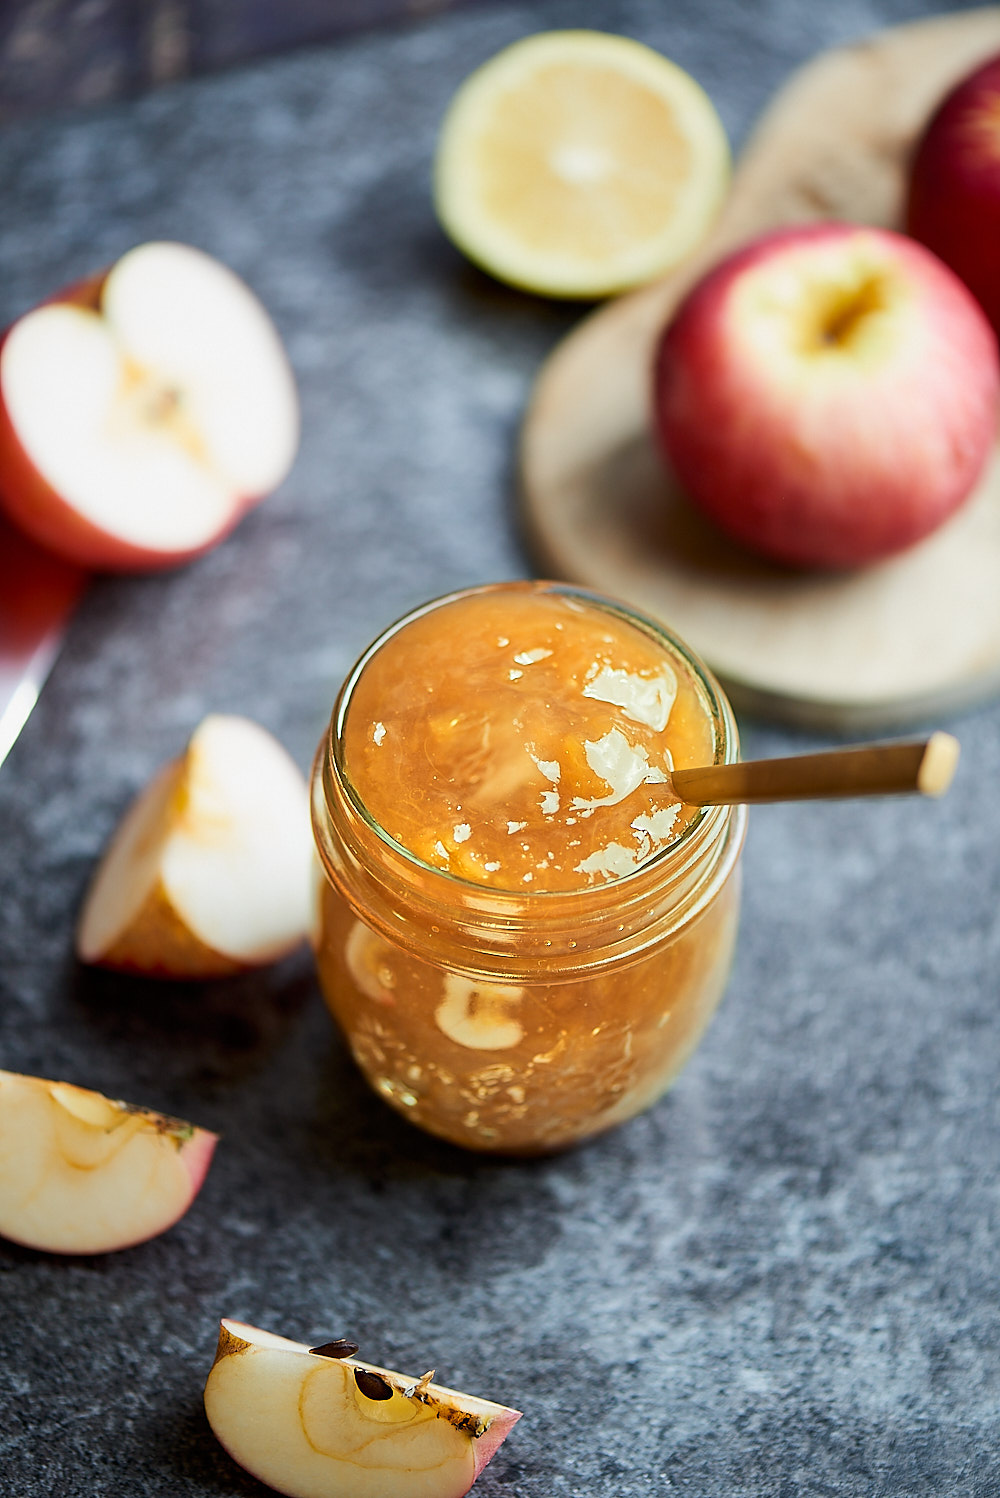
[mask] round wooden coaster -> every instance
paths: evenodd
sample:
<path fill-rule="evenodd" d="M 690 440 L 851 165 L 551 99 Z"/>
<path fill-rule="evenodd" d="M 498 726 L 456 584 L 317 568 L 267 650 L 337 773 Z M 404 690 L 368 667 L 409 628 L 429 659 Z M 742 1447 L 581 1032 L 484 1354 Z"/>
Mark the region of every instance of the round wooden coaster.
<path fill-rule="evenodd" d="M 603 307 L 566 338 L 543 366 L 521 432 L 523 515 L 543 570 L 625 599 L 670 624 L 716 670 L 738 708 L 838 732 L 904 725 L 966 705 L 1000 689 L 1000 453 L 962 510 L 928 540 L 885 564 L 848 574 L 793 573 L 764 563 L 731 545 L 695 513 L 672 483 L 648 436 L 649 364 L 656 335 L 687 287 L 722 255 L 755 234 L 786 224 L 833 217 L 890 226 L 898 224 L 909 149 L 935 103 L 953 82 L 1000 47 L 1000 7 L 990 7 L 893 28 L 861 44 L 824 54 L 793 76 L 763 117 L 741 159 L 725 214 L 704 248 L 677 273 Z"/>

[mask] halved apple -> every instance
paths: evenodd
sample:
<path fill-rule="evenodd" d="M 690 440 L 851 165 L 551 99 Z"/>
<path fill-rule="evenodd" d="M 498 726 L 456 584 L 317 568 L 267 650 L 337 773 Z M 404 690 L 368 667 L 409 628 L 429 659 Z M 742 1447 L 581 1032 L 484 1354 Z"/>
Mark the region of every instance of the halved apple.
<path fill-rule="evenodd" d="M 217 1140 L 216 1134 L 142 1108 L 137 1108 L 71 1084 L 0 1071 L 0 1236 L 32 1248 L 58 1253 L 91 1254 L 121 1249 L 148 1240 L 169 1228 L 186 1212 L 205 1178 Z"/>
<path fill-rule="evenodd" d="M 215 1360 L 205 1388 L 205 1408 L 215 1436 L 239 1465 L 289 1498 L 462 1498 L 520 1416 L 517 1410 L 469 1396 L 430 1382 L 430 1374 L 415 1379 L 337 1353 L 349 1351 L 350 1343 L 316 1349 L 235 1321 L 223 1320 Z"/>
<path fill-rule="evenodd" d="M 183 754 L 163 768 L 129 808 L 97 869 L 82 910 L 77 933 L 77 953 L 81 961 L 161 977 L 199 979 L 226 976 L 279 959 L 304 940 L 314 924 L 314 853 L 305 780 L 297 765 L 272 735 L 255 723 L 239 716 L 209 715 L 195 730 Z"/>
<path fill-rule="evenodd" d="M 276 487 L 290 468 L 298 445 L 299 413 L 294 380 L 279 337 L 261 303 L 236 275 L 212 257 L 183 243 L 151 242 L 128 251 L 106 274 L 82 283 L 21 317 L 8 331 L 0 348 L 0 499 L 13 520 L 42 544 L 86 566 L 102 569 L 150 570 L 178 564 L 208 549 L 237 523 L 246 510 Z"/>

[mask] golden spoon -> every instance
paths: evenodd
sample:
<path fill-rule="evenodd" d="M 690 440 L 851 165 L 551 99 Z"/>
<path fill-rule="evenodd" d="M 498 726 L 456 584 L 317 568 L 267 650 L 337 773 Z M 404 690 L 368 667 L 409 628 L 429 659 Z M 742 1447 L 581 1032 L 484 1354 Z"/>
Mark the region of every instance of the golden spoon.
<path fill-rule="evenodd" d="M 691 805 L 745 804 L 810 799 L 913 793 L 934 797 L 943 795 L 951 783 L 959 757 L 959 741 L 950 734 L 939 731 L 920 741 L 881 743 L 780 758 L 676 770 L 671 773 L 672 788 L 682 801 Z"/>

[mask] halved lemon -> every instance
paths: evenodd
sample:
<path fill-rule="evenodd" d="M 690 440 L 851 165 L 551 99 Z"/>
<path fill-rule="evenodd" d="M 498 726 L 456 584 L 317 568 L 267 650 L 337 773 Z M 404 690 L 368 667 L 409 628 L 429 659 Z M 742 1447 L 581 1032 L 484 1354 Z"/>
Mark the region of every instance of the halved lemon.
<path fill-rule="evenodd" d="M 724 128 L 708 95 L 685 71 L 647 46 L 624 37 L 584 29 L 539 33 L 507 47 L 469 76 L 456 93 L 442 124 L 435 161 L 435 205 L 444 230 L 469 257 L 498 278 L 534 292 L 561 297 L 599 297 L 638 285 L 670 270 L 697 246 L 716 217 L 728 186 L 731 158 Z"/>

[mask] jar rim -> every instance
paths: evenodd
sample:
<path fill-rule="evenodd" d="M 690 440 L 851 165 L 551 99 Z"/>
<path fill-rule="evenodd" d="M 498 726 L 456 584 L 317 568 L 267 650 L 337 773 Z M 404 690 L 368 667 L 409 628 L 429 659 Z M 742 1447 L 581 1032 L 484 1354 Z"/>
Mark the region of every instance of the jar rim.
<path fill-rule="evenodd" d="M 657 641 L 681 661 L 694 680 L 712 721 L 713 763 L 730 763 L 739 759 L 739 734 L 728 700 L 711 670 L 668 626 L 626 603 L 578 585 L 551 580 L 520 579 L 471 586 L 442 594 L 405 613 L 383 630 L 358 658 L 341 687 L 330 720 L 324 759 L 324 779 L 332 771 L 356 814 L 394 859 L 417 870 L 422 880 L 439 881 L 438 887 L 461 897 L 466 904 L 500 906 L 506 897 L 520 908 L 530 904 L 537 911 L 545 904 L 571 902 L 582 906 L 597 897 L 606 903 L 610 890 L 625 898 L 638 886 L 647 887 L 653 874 L 658 878 L 717 835 L 732 815 L 732 807 L 700 807 L 677 837 L 634 869 L 607 882 L 564 890 L 518 890 L 484 884 L 429 863 L 394 838 L 369 811 L 346 766 L 344 756 L 344 729 L 354 690 L 370 661 L 392 638 L 416 620 L 463 599 L 508 591 L 532 592 L 576 599 L 610 614 Z"/>

